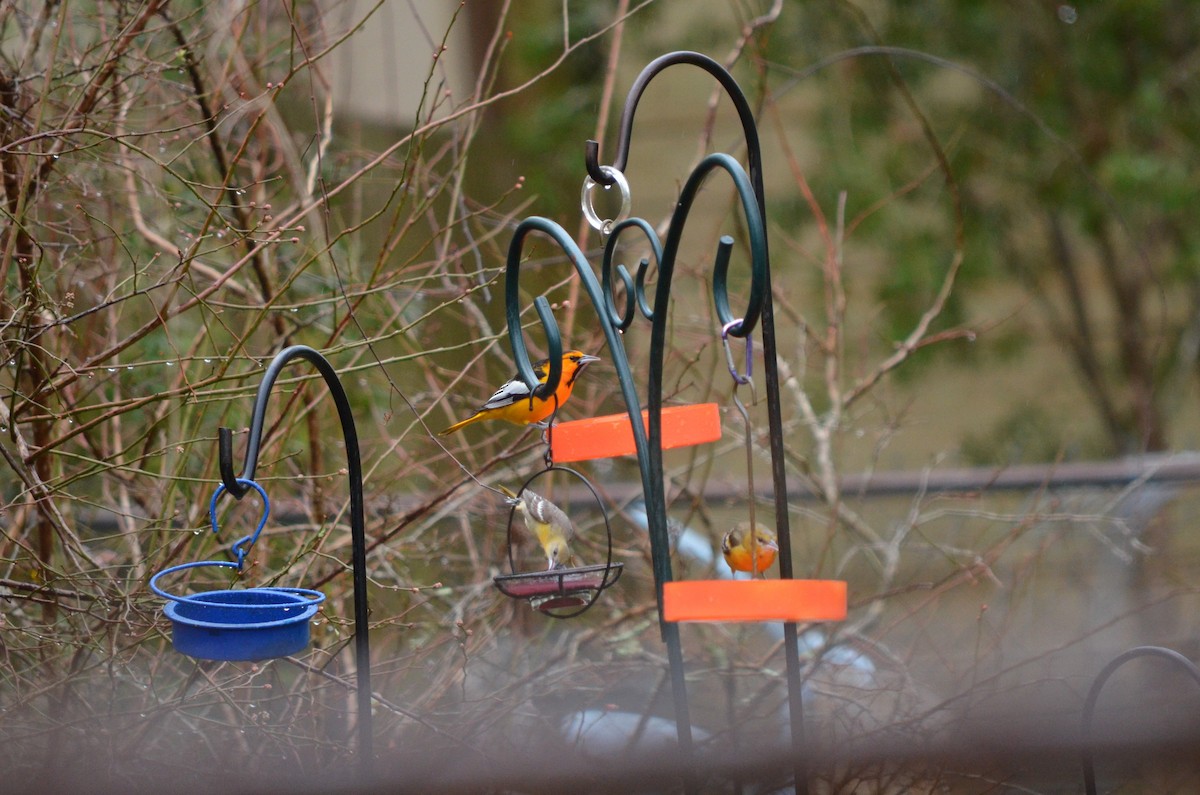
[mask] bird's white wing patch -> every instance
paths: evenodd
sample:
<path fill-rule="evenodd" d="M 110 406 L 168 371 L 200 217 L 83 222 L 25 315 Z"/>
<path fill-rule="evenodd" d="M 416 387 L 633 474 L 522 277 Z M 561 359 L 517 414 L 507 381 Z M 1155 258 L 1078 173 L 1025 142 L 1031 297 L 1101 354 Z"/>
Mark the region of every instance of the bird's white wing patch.
<path fill-rule="evenodd" d="M 479 410 L 485 410 L 504 407 L 512 404 L 521 399 L 527 399 L 530 395 L 530 389 L 519 379 L 514 379 L 501 386 L 487 401 Z"/>

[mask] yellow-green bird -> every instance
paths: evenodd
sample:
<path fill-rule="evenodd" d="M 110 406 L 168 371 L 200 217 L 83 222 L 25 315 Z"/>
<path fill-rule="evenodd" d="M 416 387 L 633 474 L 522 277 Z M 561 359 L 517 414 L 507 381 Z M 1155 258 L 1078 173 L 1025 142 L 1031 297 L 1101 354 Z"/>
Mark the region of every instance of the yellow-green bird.
<path fill-rule="evenodd" d="M 751 525 L 750 521 L 742 521 L 726 533 L 722 541 L 722 552 L 731 569 L 765 576 L 764 571 L 774 563 L 779 548 L 776 535 L 773 531 L 757 522 L 754 534 L 749 533 Z"/>
<path fill-rule="evenodd" d="M 575 534 L 575 528 L 566 513 L 547 499 L 527 489 L 518 496 L 501 485 L 501 490 L 507 495 L 509 504 L 515 505 L 518 512 L 522 513 L 526 529 L 536 537 L 548 561 L 548 571 L 566 566 L 571 557 L 569 543 Z"/>

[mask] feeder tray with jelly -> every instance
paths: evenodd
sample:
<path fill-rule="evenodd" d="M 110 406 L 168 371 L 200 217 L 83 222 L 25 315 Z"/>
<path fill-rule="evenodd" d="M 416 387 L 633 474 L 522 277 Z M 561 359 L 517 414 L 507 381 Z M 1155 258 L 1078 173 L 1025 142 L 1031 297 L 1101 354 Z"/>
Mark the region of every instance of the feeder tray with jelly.
<path fill-rule="evenodd" d="M 623 563 L 612 561 L 611 525 L 599 495 L 589 481 L 580 473 L 567 467 L 551 466 L 528 478 L 516 494 L 519 498 L 536 479 L 552 472 L 563 472 L 581 481 L 591 493 L 600 509 L 604 519 L 607 542 L 607 559 L 605 563 L 584 566 L 559 568 L 540 571 L 518 572 L 514 552 L 513 522 L 518 508 L 514 502 L 509 512 L 507 537 L 509 561 L 512 574 L 495 576 L 492 580 L 499 591 L 510 598 L 527 600 L 534 609 L 554 618 L 570 618 L 580 615 L 594 604 L 601 593 L 619 579 L 623 571 Z"/>
<path fill-rule="evenodd" d="M 159 581 L 165 576 L 189 569 L 205 567 L 230 568 L 240 572 L 247 549 L 256 541 L 267 520 L 269 505 L 265 492 L 253 481 L 239 479 L 238 482 L 256 489 L 264 501 L 263 515 L 254 533 L 234 543 L 232 548 L 238 561 L 197 561 L 169 567 L 154 575 L 149 584 L 152 591 L 168 601 L 163 611 L 172 624 L 172 643 L 177 652 L 199 659 L 229 661 L 254 661 L 287 656 L 304 650 L 310 643 L 310 621 L 325 598 L 321 592 L 302 588 L 268 587 L 210 590 L 188 595 L 173 594 L 160 587 Z M 223 485 L 217 488 L 210 504 L 210 517 L 213 531 L 217 532 L 216 501 L 224 489 Z"/>
<path fill-rule="evenodd" d="M 618 580 L 623 570 L 623 563 L 610 563 L 537 572 L 526 572 L 493 577 L 496 587 L 508 597 L 520 599 L 527 599 L 535 609 L 545 612 L 556 609 L 588 606 L 598 593 Z"/>

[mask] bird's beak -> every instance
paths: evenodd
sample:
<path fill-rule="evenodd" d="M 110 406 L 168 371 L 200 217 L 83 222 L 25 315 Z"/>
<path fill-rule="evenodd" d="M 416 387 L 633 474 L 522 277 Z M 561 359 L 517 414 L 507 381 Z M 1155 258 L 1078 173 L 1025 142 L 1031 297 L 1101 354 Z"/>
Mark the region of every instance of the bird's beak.
<path fill-rule="evenodd" d="M 583 367 L 591 363 L 601 361 L 600 357 L 591 355 L 587 355 L 585 354 L 579 359 L 578 363 L 578 367 Z"/>
<path fill-rule="evenodd" d="M 759 541 L 758 544 L 761 547 L 765 547 L 773 550 L 778 551 L 779 547 L 777 541 L 773 540 L 769 540 L 765 541 Z"/>

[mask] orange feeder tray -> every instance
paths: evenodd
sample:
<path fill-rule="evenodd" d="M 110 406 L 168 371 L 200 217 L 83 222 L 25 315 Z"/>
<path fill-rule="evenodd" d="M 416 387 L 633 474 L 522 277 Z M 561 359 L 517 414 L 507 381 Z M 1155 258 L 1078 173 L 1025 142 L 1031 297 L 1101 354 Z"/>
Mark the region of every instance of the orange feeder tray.
<path fill-rule="evenodd" d="M 774 580 L 706 580 L 669 582 L 664 584 L 663 603 L 663 619 L 670 622 L 759 622 L 770 621 L 799 622 L 844 620 L 847 614 L 847 582 L 832 580 Z"/>
<path fill-rule="evenodd" d="M 554 460 L 561 463 L 634 455 L 636 451 L 631 424 L 627 412 L 555 424 L 551 436 L 551 452 Z M 718 403 L 666 407 L 662 411 L 662 448 L 667 449 L 696 445 L 716 441 L 722 437 Z M 648 411 L 642 411 L 643 428 L 648 422 Z"/>

